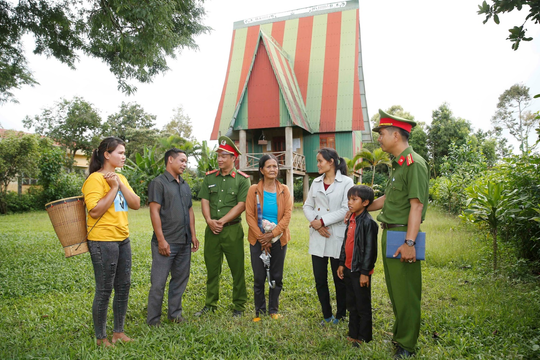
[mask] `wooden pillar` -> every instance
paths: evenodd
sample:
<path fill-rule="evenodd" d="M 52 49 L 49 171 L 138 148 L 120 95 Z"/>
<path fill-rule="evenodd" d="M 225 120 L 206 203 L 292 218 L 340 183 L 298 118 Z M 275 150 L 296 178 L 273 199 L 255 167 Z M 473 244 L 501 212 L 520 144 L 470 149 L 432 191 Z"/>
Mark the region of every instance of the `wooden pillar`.
<path fill-rule="evenodd" d="M 309 175 L 307 174 L 305 174 L 303 178 L 303 201 L 305 202 L 307 199 L 309 191 Z"/>
<path fill-rule="evenodd" d="M 240 170 L 245 170 L 247 167 L 247 148 L 246 135 L 246 131 L 244 130 L 240 130 L 239 133 L 239 149 L 242 154 L 241 153 L 239 161 L 240 160 L 239 164 Z"/>
<path fill-rule="evenodd" d="M 287 168 L 286 179 L 286 184 L 289 188 L 291 195 L 295 194 L 294 193 L 294 188 L 293 165 L 293 130 L 291 126 L 287 126 L 289 127 L 285 127 L 285 164 Z"/>

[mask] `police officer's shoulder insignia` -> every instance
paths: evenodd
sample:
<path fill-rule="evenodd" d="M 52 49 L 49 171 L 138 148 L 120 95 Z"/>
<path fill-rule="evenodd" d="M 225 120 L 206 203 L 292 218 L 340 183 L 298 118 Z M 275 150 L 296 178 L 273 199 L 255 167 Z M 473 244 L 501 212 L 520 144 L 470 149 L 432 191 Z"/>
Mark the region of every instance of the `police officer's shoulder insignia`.
<path fill-rule="evenodd" d="M 405 162 L 405 156 L 401 156 L 398 161 L 398 163 L 400 166 L 404 164 L 403 163 Z"/>
<path fill-rule="evenodd" d="M 207 170 L 206 175 L 209 175 L 215 173 L 219 171 L 219 169 L 214 169 L 216 170 L 208 171 Z"/>
<path fill-rule="evenodd" d="M 411 153 L 409 154 L 408 154 L 406 158 L 407 166 L 409 166 L 413 163 L 414 163 L 413 157 Z"/>
<path fill-rule="evenodd" d="M 246 178 L 249 178 L 249 175 L 241 171 L 237 171 L 238 173 Z"/>

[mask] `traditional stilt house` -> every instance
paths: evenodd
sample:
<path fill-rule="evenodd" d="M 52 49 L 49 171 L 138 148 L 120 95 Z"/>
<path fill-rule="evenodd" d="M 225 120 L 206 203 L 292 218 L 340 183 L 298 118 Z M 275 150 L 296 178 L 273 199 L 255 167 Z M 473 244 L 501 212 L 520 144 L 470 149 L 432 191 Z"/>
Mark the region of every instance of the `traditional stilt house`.
<path fill-rule="evenodd" d="M 371 141 L 371 133 L 365 97 L 361 56 L 358 0 L 331 3 L 238 21 L 234 25 L 230 55 L 225 81 L 211 137 L 214 141 L 221 135 L 226 135 L 237 142 L 242 153 L 239 159 L 238 168 L 258 179 L 258 161 L 264 153 L 273 153 L 279 159 L 285 180 L 292 193 L 294 176 L 304 176 L 304 199 L 307 194 L 309 175 L 317 175 L 316 158 L 317 150 L 322 147 L 334 147 L 341 156 L 351 158 L 361 149 L 362 141 Z"/>

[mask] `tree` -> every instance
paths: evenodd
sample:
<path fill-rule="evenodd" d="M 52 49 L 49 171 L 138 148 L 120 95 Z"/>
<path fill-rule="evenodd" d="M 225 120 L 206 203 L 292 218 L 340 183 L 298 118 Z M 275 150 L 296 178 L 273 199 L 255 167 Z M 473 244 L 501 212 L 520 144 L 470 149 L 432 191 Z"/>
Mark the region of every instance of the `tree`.
<path fill-rule="evenodd" d="M 520 145 L 520 150 L 522 154 L 528 153 L 535 145 L 529 147 L 529 134 L 540 123 L 540 119 L 534 114 L 524 110 L 530 105 L 531 99 L 529 92 L 529 87 L 522 84 L 515 84 L 500 95 L 496 113 L 492 118 L 492 124 L 500 126 L 508 130 L 513 137 L 517 140 Z"/>
<path fill-rule="evenodd" d="M 388 153 L 384 152 L 381 148 L 377 148 L 372 152 L 366 149 L 362 149 L 361 151 L 356 154 L 352 161 L 355 163 L 360 159 L 362 159 L 361 163 L 356 164 L 354 168 L 355 171 L 367 167 L 371 167 L 372 172 L 371 187 L 373 187 L 375 174 L 375 169 L 377 165 L 384 164 L 389 166 L 391 163 Z"/>
<path fill-rule="evenodd" d="M 102 130 L 100 116 L 91 104 L 76 96 L 74 99 L 70 101 L 63 99 L 53 107 L 44 110 L 41 116 L 36 115 L 33 119 L 27 116 L 23 122 L 25 127 L 29 129 L 33 127 L 37 134 L 48 137 L 69 151 L 70 157 L 73 161 L 76 151 L 80 150 L 90 154 L 93 148 L 94 139 Z"/>
<path fill-rule="evenodd" d="M 8 184 L 24 173 L 31 174 L 35 172 L 36 159 L 39 157 L 38 146 L 38 138 L 37 136 L 14 131 L 6 131 L 0 138 L 0 213 L 5 214 L 7 210 L 7 205 L 6 201 Z"/>
<path fill-rule="evenodd" d="M 507 40 L 512 41 L 512 50 L 517 50 L 521 41 L 530 41 L 534 38 L 525 36 L 527 30 L 524 27 L 527 21 L 531 20 L 537 25 L 540 21 L 540 0 L 492 0 L 490 5 L 485 1 L 483 1 L 482 5 L 478 5 L 479 9 L 478 14 L 487 16 L 483 22 L 485 25 L 489 19 L 493 17 L 493 21 L 497 24 L 499 24 L 499 14 L 511 12 L 515 9 L 521 11 L 524 5 L 529 7 L 529 12 L 521 26 L 515 26 L 509 30 L 510 34 Z"/>
<path fill-rule="evenodd" d="M 143 153 L 145 147 L 151 147 L 156 144 L 158 137 L 158 130 L 154 128 L 156 116 L 145 112 L 143 108 L 138 104 L 134 103 L 127 103 L 122 102 L 119 112 L 109 116 L 103 127 L 103 133 L 107 136 L 116 136 L 122 139 L 126 144 L 126 156 L 129 157 L 136 152 Z"/>
<path fill-rule="evenodd" d="M 435 177 L 439 174 L 440 168 L 443 161 L 443 157 L 448 155 L 450 146 L 453 143 L 458 147 L 466 143 L 467 138 L 471 131 L 471 126 L 470 122 L 464 119 L 454 117 L 447 103 L 443 103 L 438 109 L 433 111 L 432 116 L 432 124 L 426 128 L 428 129 L 427 142 L 432 168 Z"/>
<path fill-rule="evenodd" d="M 32 34 L 35 41 L 34 53 L 53 57 L 73 68 L 81 53 L 101 60 L 107 64 L 111 72 L 117 77 L 119 89 L 129 94 L 137 89 L 127 82 L 132 79 L 145 83 L 151 82 L 155 76 L 168 70 L 167 57 L 175 58 L 177 52 L 184 48 L 197 48 L 194 37 L 200 34 L 210 32 L 210 28 L 201 24 L 205 11 L 203 7 L 204 0 L 161 0 L 131 1 L 113 0 L 101 1 L 58 0 L 54 1 L 40 0 L 24 0 L 20 1 L 0 0 L 0 64 L 0 103 L 12 99 L 14 95 L 8 91 L 26 85 L 33 85 L 37 83 L 27 65 L 23 47 L 23 35 Z"/>
<path fill-rule="evenodd" d="M 191 119 L 189 115 L 185 114 L 182 105 L 173 110 L 175 112 L 172 119 L 169 123 L 164 126 L 163 131 L 171 135 L 176 135 L 187 140 L 194 140 L 192 133 L 192 124 Z"/>
<path fill-rule="evenodd" d="M 467 189 L 469 197 L 467 204 L 467 208 L 460 217 L 465 221 L 482 224 L 485 223 L 488 227 L 493 240 L 493 269 L 497 270 L 498 231 L 501 223 L 507 221 L 514 214 L 520 211 L 519 204 L 523 199 L 515 196 L 519 189 L 509 190 L 504 188 L 504 185 L 500 182 L 496 182 L 488 181 L 485 186 L 474 186 Z"/>
<path fill-rule="evenodd" d="M 140 128 L 151 129 L 155 124 L 156 116 L 145 112 L 143 108 L 138 104 L 134 103 L 127 103 L 122 102 L 119 112 L 108 116 L 107 122 L 104 127 L 112 136 L 116 136 L 125 141 L 129 140 L 127 139 L 126 132 L 133 128 Z"/>
<path fill-rule="evenodd" d="M 427 139 L 428 136 L 424 129 L 425 129 L 425 122 L 418 122 L 417 125 L 411 131 L 409 139 L 409 144 L 413 149 L 417 153 L 424 158 L 427 162 L 428 158 L 428 154 Z"/>
<path fill-rule="evenodd" d="M 494 165 L 499 159 L 503 159 L 512 155 L 512 146 L 508 144 L 508 138 L 502 136 L 502 128 L 496 125 L 493 129 L 486 131 L 480 129 L 473 135 L 478 141 L 478 145 L 486 159 L 487 162 L 490 167 Z"/>

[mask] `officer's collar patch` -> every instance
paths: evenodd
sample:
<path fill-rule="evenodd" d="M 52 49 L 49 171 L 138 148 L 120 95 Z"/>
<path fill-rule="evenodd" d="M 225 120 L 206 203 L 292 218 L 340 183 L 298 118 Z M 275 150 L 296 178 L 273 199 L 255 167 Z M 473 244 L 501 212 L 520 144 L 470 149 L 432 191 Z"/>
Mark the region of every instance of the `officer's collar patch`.
<path fill-rule="evenodd" d="M 404 164 L 403 163 L 405 162 L 405 156 L 401 156 L 398 161 L 398 163 L 400 166 Z"/>
<path fill-rule="evenodd" d="M 237 173 L 233 171 L 233 173 L 232 171 L 230 175 L 234 178 L 235 178 L 236 174 Z"/>

